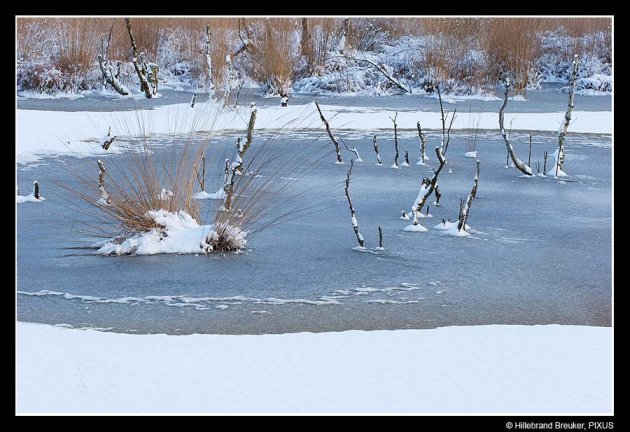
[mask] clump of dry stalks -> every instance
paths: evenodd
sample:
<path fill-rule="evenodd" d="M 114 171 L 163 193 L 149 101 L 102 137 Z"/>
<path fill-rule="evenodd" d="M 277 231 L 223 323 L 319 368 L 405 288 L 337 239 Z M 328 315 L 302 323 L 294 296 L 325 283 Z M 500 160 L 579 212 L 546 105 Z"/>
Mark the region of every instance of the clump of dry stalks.
<path fill-rule="evenodd" d="M 221 112 L 218 104 L 208 104 L 210 109 L 196 109 L 190 122 L 190 130 L 182 135 L 177 112 L 164 146 L 165 138 L 150 131 L 151 120 L 141 111 L 137 111 L 135 117 L 117 117 L 112 127 L 118 134 L 118 145 L 127 145 L 127 152 L 102 159 L 89 173 L 71 173 L 80 181 L 61 185 L 84 204 L 80 209 L 84 216 L 82 220 L 91 232 L 107 238 L 116 238 L 119 243 L 136 234 L 164 228 L 156 222 L 151 213 L 160 210 L 175 213 L 182 211 L 188 214 L 200 225 L 213 225 L 207 237 L 200 240 L 200 252 L 224 252 L 241 250 L 245 244 L 244 238 L 250 239 L 261 231 L 284 221 L 304 215 L 322 207 L 322 203 L 308 199 L 309 190 L 296 190 L 294 182 L 327 153 L 328 147 L 322 139 L 316 146 L 302 139 L 299 146 L 291 143 L 290 139 L 277 132 L 263 138 L 255 134 L 249 151 L 240 165 L 241 175 L 233 175 L 231 204 L 227 210 L 223 201 L 194 199 L 202 183 L 217 185 L 224 181 L 225 158 L 234 147 L 217 133 L 207 132 Z M 206 179 L 200 179 L 198 167 L 202 166 L 203 157 L 208 167 Z M 248 123 L 243 112 L 244 134 Z M 304 148 L 310 148 L 305 155 Z"/>

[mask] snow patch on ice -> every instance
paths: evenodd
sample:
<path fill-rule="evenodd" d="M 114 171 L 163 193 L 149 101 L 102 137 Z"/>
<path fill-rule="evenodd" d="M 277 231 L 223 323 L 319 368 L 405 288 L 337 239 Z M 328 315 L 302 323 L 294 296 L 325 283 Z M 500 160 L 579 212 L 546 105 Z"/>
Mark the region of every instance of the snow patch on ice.
<path fill-rule="evenodd" d="M 35 203 L 44 201 L 46 199 L 42 196 L 38 197 L 40 198 L 35 198 L 34 193 L 25 196 L 21 195 L 16 195 L 16 203 L 21 204 L 19 203 L 31 202 L 35 202 Z"/>
<path fill-rule="evenodd" d="M 469 151 L 464 154 L 464 157 L 469 158 L 477 158 L 477 151 Z"/>
<path fill-rule="evenodd" d="M 406 226 L 403 230 L 403 231 L 408 232 L 424 232 L 428 231 L 427 228 L 419 224 L 413 225 L 415 224 L 413 224 Z"/>

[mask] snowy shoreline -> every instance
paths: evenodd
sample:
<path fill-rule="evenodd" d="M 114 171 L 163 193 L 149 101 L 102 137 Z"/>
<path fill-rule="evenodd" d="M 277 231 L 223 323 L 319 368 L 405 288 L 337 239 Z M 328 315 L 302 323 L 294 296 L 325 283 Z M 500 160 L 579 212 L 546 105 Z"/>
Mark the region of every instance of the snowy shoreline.
<path fill-rule="evenodd" d="M 610 413 L 612 409 L 612 327 L 598 327 L 549 325 L 539 326 L 514 326 L 500 325 L 440 328 L 428 330 L 360 331 L 235 336 L 200 334 L 184 336 L 120 334 L 17 322 L 17 413 L 54 412 L 363 412 L 476 413 Z"/>
<path fill-rule="evenodd" d="M 193 111 L 188 104 L 160 106 L 153 110 L 143 110 L 126 112 L 72 112 L 27 110 L 17 109 L 16 114 L 16 151 L 18 163 L 35 162 L 45 157 L 67 156 L 78 157 L 98 156 L 108 153 L 98 145 L 100 137 L 112 126 L 113 134 L 118 135 L 118 144 L 125 141 L 125 135 L 142 135 L 125 129 L 137 125 L 140 119 L 150 122 L 152 134 L 162 135 L 185 134 L 195 131 L 206 131 L 213 133 L 245 130 L 249 108 L 220 112 L 212 102 L 200 106 Z M 256 125 L 257 132 L 308 131 L 321 132 L 322 126 L 314 106 L 309 104 L 286 107 L 259 107 Z M 350 130 L 371 133 L 380 129 L 391 130 L 391 110 L 360 107 L 321 105 L 334 131 Z M 564 112 L 544 113 L 516 112 L 506 114 L 506 123 L 511 123 L 513 131 L 539 131 L 556 132 L 564 115 Z M 573 116 L 575 120 L 571 125 L 571 133 L 612 133 L 612 111 L 574 111 Z M 440 112 L 399 111 L 398 123 L 400 132 L 416 133 L 416 122 L 421 121 L 424 130 L 441 129 Z M 497 112 L 483 112 L 478 114 L 480 130 L 498 130 Z M 471 128 L 465 116 L 455 118 L 452 129 L 461 130 Z M 113 145 L 109 152 L 121 152 L 120 145 Z"/>

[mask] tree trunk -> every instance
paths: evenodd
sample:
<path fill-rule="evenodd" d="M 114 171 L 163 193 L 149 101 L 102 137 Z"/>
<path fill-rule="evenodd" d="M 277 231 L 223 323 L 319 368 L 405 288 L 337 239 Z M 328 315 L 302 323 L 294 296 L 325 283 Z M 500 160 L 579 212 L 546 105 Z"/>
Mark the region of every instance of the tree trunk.
<path fill-rule="evenodd" d="M 499 123 L 500 131 L 506 145 L 507 150 L 516 168 L 525 174 L 529 176 L 533 175 L 532 171 L 530 167 L 526 165 L 519 159 L 516 156 L 508 135 L 504 127 L 504 111 L 507 104 L 510 85 L 509 78 L 505 84 L 504 99 L 499 111 Z"/>

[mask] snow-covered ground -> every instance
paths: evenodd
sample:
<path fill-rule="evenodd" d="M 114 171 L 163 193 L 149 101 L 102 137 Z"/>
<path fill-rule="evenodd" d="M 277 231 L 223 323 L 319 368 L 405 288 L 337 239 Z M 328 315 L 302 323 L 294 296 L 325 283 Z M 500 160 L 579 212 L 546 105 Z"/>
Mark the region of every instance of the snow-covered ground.
<path fill-rule="evenodd" d="M 160 106 L 153 110 L 115 112 L 74 112 L 23 110 L 16 111 L 17 159 L 19 163 L 33 162 L 48 156 L 97 156 L 107 152 L 99 146 L 99 139 L 111 126 L 113 135 L 119 136 L 108 151 L 119 152 L 127 134 L 140 135 L 143 122 L 152 134 L 185 134 L 195 131 L 210 131 L 245 130 L 249 115 L 249 108 L 242 108 L 237 111 L 219 111 L 214 103 L 196 105 L 195 115 L 189 115 L 192 110 L 188 104 Z M 288 130 L 298 131 L 324 130 L 314 105 L 307 104 L 287 107 L 267 107 L 258 109 L 256 128 L 258 132 Z M 380 129 L 391 130 L 390 110 L 361 107 L 320 105 L 334 131 L 349 130 L 371 133 Z M 549 113 L 515 112 L 505 114 L 506 124 L 512 124 L 512 131 L 557 131 L 565 112 Z M 612 133 L 612 113 L 608 111 L 574 111 L 570 133 Z M 419 111 L 399 111 L 398 122 L 399 131 L 416 134 L 416 123 L 421 120 L 423 129 L 441 129 L 440 113 Z M 498 126 L 498 115 L 495 111 L 478 113 L 479 129 L 497 130 Z M 466 129 L 470 127 L 464 115 L 455 119 L 452 130 Z"/>
<path fill-rule="evenodd" d="M 17 411 L 21 413 L 46 412 L 314 412 L 521 413 L 612 413 L 612 328 L 606 327 L 559 326 L 504 326 L 448 327 L 429 330 L 353 331 L 334 333 L 304 333 L 254 336 L 198 335 L 178 336 L 156 335 L 134 335 L 62 328 L 44 325 L 17 323 Z"/>

